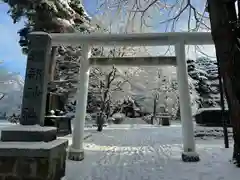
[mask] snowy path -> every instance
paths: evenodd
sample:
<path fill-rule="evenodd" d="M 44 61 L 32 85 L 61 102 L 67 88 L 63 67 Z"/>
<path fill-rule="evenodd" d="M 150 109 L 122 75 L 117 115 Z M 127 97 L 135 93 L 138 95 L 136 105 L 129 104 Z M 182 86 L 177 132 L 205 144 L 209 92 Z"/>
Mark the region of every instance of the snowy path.
<path fill-rule="evenodd" d="M 79 162 L 67 161 L 66 174 L 65 180 L 235 180 L 240 178 L 240 169 L 235 168 L 229 161 L 231 159 L 232 149 L 223 149 L 223 139 L 206 138 L 209 140 L 197 140 L 197 149 L 201 157 L 201 161 L 198 163 L 183 163 L 180 158 L 181 154 L 181 129 L 180 125 L 174 125 L 170 127 L 154 127 L 150 125 L 113 125 L 104 129 L 103 133 L 92 133 L 92 136 L 85 141 L 85 161 Z M 10 125 L 10 123 L 2 121 L 0 124 L 0 129 Z M 85 128 L 85 133 L 96 132 L 96 130 L 91 128 Z"/>
<path fill-rule="evenodd" d="M 235 180 L 240 178 L 240 169 L 235 168 L 232 164 L 228 163 L 231 156 L 232 149 L 223 149 L 223 140 L 215 140 L 207 141 L 201 140 L 197 141 L 198 145 L 198 151 L 201 156 L 201 161 L 198 163 L 183 163 L 180 158 L 181 154 L 181 130 L 180 126 L 166 127 L 151 127 L 148 125 L 116 125 L 113 127 L 105 128 L 102 133 L 96 133 L 85 142 L 86 156 L 84 162 L 77 162 L 67 161 L 67 165 L 66 180 L 161 180 Z"/>

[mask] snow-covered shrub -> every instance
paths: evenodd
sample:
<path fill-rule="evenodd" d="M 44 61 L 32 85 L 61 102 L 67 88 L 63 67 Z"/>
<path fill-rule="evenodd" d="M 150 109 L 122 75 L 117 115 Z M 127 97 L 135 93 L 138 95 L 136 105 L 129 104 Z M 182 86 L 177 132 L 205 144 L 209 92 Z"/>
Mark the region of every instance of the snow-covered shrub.
<path fill-rule="evenodd" d="M 88 114 L 87 112 L 85 119 L 86 122 L 92 122 L 92 118 L 91 114 Z"/>
<path fill-rule="evenodd" d="M 123 122 L 126 117 L 125 116 L 123 113 L 116 113 L 115 115 L 114 113 L 112 117 L 114 121 L 112 122 L 116 124 L 121 124 L 121 122 Z"/>
<path fill-rule="evenodd" d="M 95 119 L 92 117 L 92 114 L 87 113 L 85 117 L 85 126 L 88 127 L 93 127 L 96 123 Z"/>
<path fill-rule="evenodd" d="M 116 120 L 112 117 L 111 117 L 107 119 L 107 124 L 114 124 L 112 123 Z"/>
<path fill-rule="evenodd" d="M 7 117 L 7 120 L 12 123 L 18 124 L 20 121 L 21 114 L 20 116 L 20 114 L 14 115 L 16 114 L 12 114 L 12 115 Z"/>
<path fill-rule="evenodd" d="M 153 115 L 152 114 L 150 115 L 145 116 L 142 118 L 146 123 L 151 124 L 151 119 Z"/>

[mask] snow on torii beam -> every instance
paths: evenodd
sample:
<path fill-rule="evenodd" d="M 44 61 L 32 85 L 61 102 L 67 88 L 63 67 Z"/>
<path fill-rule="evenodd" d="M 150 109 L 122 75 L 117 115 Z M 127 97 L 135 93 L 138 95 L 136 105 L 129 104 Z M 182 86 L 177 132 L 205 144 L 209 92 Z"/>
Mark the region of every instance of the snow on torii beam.
<path fill-rule="evenodd" d="M 58 33 L 53 33 L 49 35 L 52 37 L 52 45 L 55 46 L 64 45 L 79 46 L 80 44 L 97 45 L 102 45 L 106 46 L 117 45 L 121 46 L 126 45 L 130 45 L 139 46 L 143 45 L 148 46 L 153 46 L 176 45 L 176 43 L 183 41 L 185 45 L 205 45 L 209 44 L 209 45 L 213 44 L 212 37 L 210 33 L 206 32 L 171 32 L 169 33 L 147 33 L 139 34 L 141 33 L 129 34 L 94 34 L 66 33 L 62 34 Z"/>
<path fill-rule="evenodd" d="M 176 58 L 175 56 L 161 56 L 157 57 L 115 57 L 111 58 L 107 57 L 97 57 L 89 58 L 90 64 L 90 65 L 95 66 L 104 66 L 113 65 L 113 64 L 117 66 L 128 66 L 126 65 L 133 66 L 164 66 L 166 65 L 175 66 L 177 65 Z"/>

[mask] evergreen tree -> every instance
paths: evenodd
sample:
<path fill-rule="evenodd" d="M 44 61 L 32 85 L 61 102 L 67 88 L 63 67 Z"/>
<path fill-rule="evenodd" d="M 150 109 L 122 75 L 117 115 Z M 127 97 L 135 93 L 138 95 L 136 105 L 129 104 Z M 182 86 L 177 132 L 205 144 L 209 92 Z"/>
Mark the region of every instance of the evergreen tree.
<path fill-rule="evenodd" d="M 189 76 L 196 82 L 194 84 L 198 93 L 200 98 L 199 99 L 198 103 L 200 108 L 217 107 L 221 106 L 220 105 L 220 92 L 219 85 L 218 72 L 217 68 L 216 61 L 205 57 L 201 57 L 201 58 L 196 59 L 196 61 L 192 60 L 187 60 L 188 66 L 188 72 Z"/>
<path fill-rule="evenodd" d="M 25 27 L 19 30 L 20 39 L 19 43 L 22 48 L 23 54 L 28 52 L 27 44 L 28 46 L 28 40 L 27 36 L 30 32 L 35 31 L 42 31 L 50 33 L 70 33 L 77 32 L 88 33 L 93 29 L 90 24 L 90 19 L 85 12 L 82 5 L 80 0 L 71 0 L 67 1 L 55 0 L 2 0 L 8 4 L 10 8 L 9 13 L 12 18 L 14 23 L 16 23 L 22 19 L 26 20 Z M 79 58 L 81 55 L 81 47 L 76 47 L 76 48 L 60 46 L 61 47 L 53 47 L 52 50 L 51 68 L 49 78 L 50 76 L 50 82 L 49 91 L 68 97 L 75 94 L 76 90 L 76 85 L 78 82 L 77 77 L 79 70 Z"/>

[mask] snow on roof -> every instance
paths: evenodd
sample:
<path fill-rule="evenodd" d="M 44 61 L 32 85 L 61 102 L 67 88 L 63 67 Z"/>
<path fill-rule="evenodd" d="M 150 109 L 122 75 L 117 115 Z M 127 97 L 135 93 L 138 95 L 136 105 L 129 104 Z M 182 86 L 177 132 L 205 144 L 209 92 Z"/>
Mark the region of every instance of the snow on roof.
<path fill-rule="evenodd" d="M 221 109 L 221 107 L 210 107 L 208 108 L 202 108 L 198 109 L 196 114 L 198 114 L 204 111 L 214 111 L 215 110 L 220 111 Z M 225 107 L 225 110 L 227 110 L 229 109 Z"/>

